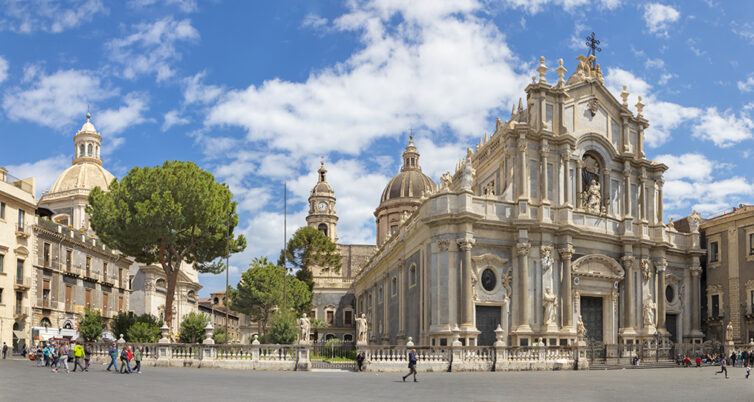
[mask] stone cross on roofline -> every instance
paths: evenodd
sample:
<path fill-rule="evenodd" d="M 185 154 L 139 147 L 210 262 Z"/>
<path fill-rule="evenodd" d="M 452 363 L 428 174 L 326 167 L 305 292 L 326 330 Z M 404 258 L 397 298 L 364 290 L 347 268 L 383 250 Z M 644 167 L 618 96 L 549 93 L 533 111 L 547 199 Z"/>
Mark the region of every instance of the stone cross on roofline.
<path fill-rule="evenodd" d="M 586 39 L 586 46 L 591 50 L 588 52 L 588 56 L 590 53 L 594 57 L 592 61 L 593 65 L 592 64 L 593 69 L 596 62 L 596 52 L 601 52 L 601 48 L 596 45 L 600 45 L 600 41 L 596 39 L 594 31 L 593 33 L 592 31 L 591 35 L 587 36 Z"/>

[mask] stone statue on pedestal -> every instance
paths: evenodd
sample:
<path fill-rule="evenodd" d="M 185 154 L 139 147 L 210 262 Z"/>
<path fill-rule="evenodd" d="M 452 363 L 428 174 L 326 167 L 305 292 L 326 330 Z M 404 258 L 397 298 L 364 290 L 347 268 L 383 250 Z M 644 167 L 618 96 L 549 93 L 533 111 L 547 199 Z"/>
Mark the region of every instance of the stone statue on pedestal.
<path fill-rule="evenodd" d="M 596 180 L 592 179 L 587 191 L 586 198 L 586 203 L 587 211 L 594 214 L 599 214 L 601 211 L 600 204 L 601 206 L 601 195 L 600 184 Z"/>
<path fill-rule="evenodd" d="M 733 342 L 733 331 L 734 333 L 732 322 L 729 321 L 726 327 L 725 336 L 725 340 L 730 343 Z"/>
<path fill-rule="evenodd" d="M 649 298 L 644 300 L 643 309 L 643 322 L 646 327 L 654 327 L 656 322 L 655 319 L 655 310 L 656 306 L 654 302 Z"/>
<path fill-rule="evenodd" d="M 471 158 L 472 156 L 472 152 L 470 148 L 467 151 L 467 156 L 465 160 L 462 173 L 461 190 L 466 190 L 471 191 L 475 174 L 475 170 L 472 166 Z"/>
<path fill-rule="evenodd" d="M 549 247 L 543 247 L 542 250 L 542 267 L 544 271 L 547 271 L 552 268 L 553 264 L 553 259 L 551 255 L 551 248 Z"/>
<path fill-rule="evenodd" d="M 357 340 L 357 344 L 367 344 L 367 338 L 368 334 L 367 331 L 367 321 L 364 314 L 362 313 L 361 317 L 356 318 L 356 326 Z"/>
<path fill-rule="evenodd" d="M 558 305 L 557 298 L 556 296 L 548 286 L 543 295 L 544 319 L 545 324 L 549 325 L 556 324 L 556 309 Z"/>
<path fill-rule="evenodd" d="M 442 174 L 441 181 L 441 190 L 446 192 L 450 191 L 450 187 L 452 184 L 452 178 L 449 172 L 446 172 Z"/>
<path fill-rule="evenodd" d="M 579 314 L 578 318 L 577 329 L 577 337 L 579 341 L 583 341 L 586 336 L 587 332 L 583 322 L 582 316 Z"/>
<path fill-rule="evenodd" d="M 310 321 L 305 312 L 302 316 L 298 321 L 299 327 L 299 343 L 305 344 L 309 342 L 310 334 Z"/>

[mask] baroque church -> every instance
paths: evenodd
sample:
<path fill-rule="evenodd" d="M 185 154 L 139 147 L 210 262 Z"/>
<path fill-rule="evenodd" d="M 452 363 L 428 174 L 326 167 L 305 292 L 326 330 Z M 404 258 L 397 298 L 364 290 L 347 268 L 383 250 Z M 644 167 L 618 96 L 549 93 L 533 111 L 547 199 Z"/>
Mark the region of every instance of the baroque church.
<path fill-rule="evenodd" d="M 700 343 L 700 257 L 705 254 L 700 245 L 697 215 L 689 231 L 680 232 L 663 223 L 663 175 L 668 166 L 645 158 L 644 133 L 648 126 L 640 99 L 631 109 L 625 85 L 618 98 L 605 87 L 602 72 L 594 57 L 579 56 L 576 71 L 566 79 L 562 59 L 556 69 L 557 83 L 547 82 L 544 57 L 518 105 L 507 122 L 497 118 L 494 134 L 482 138 L 452 170 L 443 174 L 439 186 L 421 172 L 418 151 L 411 140 L 404 151 L 401 171 L 387 184 L 376 210 L 376 246 L 338 246 L 345 262 L 340 273 L 315 272 L 314 317 L 328 319 L 331 310 L 341 339 L 353 340 L 353 316 L 366 316 L 370 344 L 403 344 L 410 338 L 418 345 L 493 345 L 498 329 L 507 345 L 572 345 L 583 333 L 589 341 L 602 344 L 645 344 L 657 339 L 674 342 Z M 310 197 L 308 223 L 336 241 L 335 193 L 327 183 L 324 165 Z"/>

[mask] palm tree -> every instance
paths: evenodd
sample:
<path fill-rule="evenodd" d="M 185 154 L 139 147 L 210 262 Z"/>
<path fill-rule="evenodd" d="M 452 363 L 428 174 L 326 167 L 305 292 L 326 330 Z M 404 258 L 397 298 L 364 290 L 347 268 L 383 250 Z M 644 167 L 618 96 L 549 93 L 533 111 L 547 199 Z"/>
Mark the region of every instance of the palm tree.
<path fill-rule="evenodd" d="M 315 342 L 319 339 L 318 333 L 320 329 L 324 329 L 329 327 L 330 325 L 326 322 L 325 321 L 314 318 L 313 317 L 310 321 L 312 331 L 313 330 Z"/>

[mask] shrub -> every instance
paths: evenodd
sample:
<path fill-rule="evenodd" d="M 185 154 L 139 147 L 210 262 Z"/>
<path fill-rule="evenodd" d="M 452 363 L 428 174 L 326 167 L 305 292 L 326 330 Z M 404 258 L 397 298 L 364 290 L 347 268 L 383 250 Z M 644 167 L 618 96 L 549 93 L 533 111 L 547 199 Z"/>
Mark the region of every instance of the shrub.
<path fill-rule="evenodd" d="M 96 341 L 101 335 L 104 330 L 104 321 L 100 313 L 87 308 L 84 315 L 81 319 L 79 326 L 79 331 L 82 337 L 88 342 Z"/>
<path fill-rule="evenodd" d="M 270 320 L 270 328 L 267 334 L 267 339 L 270 343 L 285 344 L 292 344 L 297 340 L 298 332 L 295 316 L 290 312 L 277 311 Z"/>
<path fill-rule="evenodd" d="M 204 337 L 204 328 L 210 320 L 206 315 L 192 312 L 184 316 L 180 326 L 180 341 L 184 343 L 198 343 L 202 341 Z"/>
<path fill-rule="evenodd" d="M 161 330 L 156 324 L 140 322 L 137 322 L 128 329 L 127 335 L 129 342 L 138 342 L 151 343 L 155 342 L 160 339 L 161 334 Z"/>

